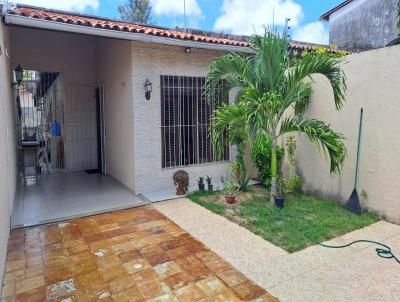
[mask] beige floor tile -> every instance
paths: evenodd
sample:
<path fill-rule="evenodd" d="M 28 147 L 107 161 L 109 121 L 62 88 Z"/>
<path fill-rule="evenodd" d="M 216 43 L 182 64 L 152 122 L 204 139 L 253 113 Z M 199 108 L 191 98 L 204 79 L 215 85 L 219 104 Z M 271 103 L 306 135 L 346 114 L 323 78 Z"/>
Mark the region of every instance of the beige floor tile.
<path fill-rule="evenodd" d="M 13 284 L 8 284 L 3 286 L 2 290 L 2 294 L 1 296 L 2 298 L 9 297 L 15 295 L 15 283 L 11 283 Z"/>
<path fill-rule="evenodd" d="M 6 264 L 6 272 L 16 271 L 17 270 L 24 269 L 25 267 L 25 259 L 21 259 L 23 260 L 7 261 Z"/>
<path fill-rule="evenodd" d="M 132 274 L 146 269 L 150 268 L 150 264 L 144 259 L 143 258 L 139 258 L 129 262 L 121 264 L 129 274 Z"/>
<path fill-rule="evenodd" d="M 210 296 L 218 294 L 228 289 L 224 283 L 219 279 L 215 277 L 211 277 L 206 279 L 199 281 L 196 283 L 199 288 L 208 296 Z"/>
<path fill-rule="evenodd" d="M 118 302 L 130 302 L 143 301 L 144 299 L 143 295 L 140 292 L 137 287 L 134 287 L 118 293 L 112 295 L 113 301 Z"/>
<path fill-rule="evenodd" d="M 41 287 L 45 286 L 46 283 L 43 275 L 41 275 L 21 281 L 17 281 L 16 284 L 16 293 L 18 294 L 27 291 L 35 289 Z"/>
<path fill-rule="evenodd" d="M 117 266 L 121 265 L 121 261 L 119 260 L 118 256 L 114 255 L 112 255 L 105 257 L 101 257 L 97 258 L 97 265 L 99 270 L 101 271 L 110 269 Z"/>
<path fill-rule="evenodd" d="M 154 269 L 157 273 L 157 274 L 163 278 L 165 278 L 169 276 L 177 273 L 182 272 L 182 270 L 180 266 L 174 261 L 169 261 L 155 266 Z"/>
<path fill-rule="evenodd" d="M 232 287 L 246 281 L 246 277 L 241 273 L 235 269 L 231 269 L 231 270 L 224 271 L 217 274 L 217 276 L 221 279 L 230 287 Z"/>
<path fill-rule="evenodd" d="M 149 299 L 153 298 L 158 297 L 164 294 L 165 288 L 163 285 L 159 280 L 156 280 L 145 284 L 141 286 L 139 286 L 139 290 L 145 299 Z M 168 290 L 169 292 L 169 287 Z"/>
<path fill-rule="evenodd" d="M 134 281 L 138 286 L 142 286 L 153 281 L 158 280 L 158 276 L 154 269 L 150 268 L 133 274 L 131 276 Z"/>
<path fill-rule="evenodd" d="M 47 300 L 46 295 L 46 291 L 45 287 L 40 287 L 31 290 L 20 293 L 16 295 L 14 300 L 8 301 L 6 302 L 20 302 L 18 301 L 24 302 L 28 302 L 26 301 L 33 302 L 42 302 Z"/>
<path fill-rule="evenodd" d="M 197 301 L 205 297 L 207 295 L 195 284 L 190 284 L 175 291 L 176 296 L 180 302 L 190 302 Z"/>
<path fill-rule="evenodd" d="M 113 295 L 114 294 L 119 293 L 131 288 L 136 287 L 136 285 L 134 281 L 130 275 L 128 275 L 113 280 L 109 282 L 109 287 Z"/>

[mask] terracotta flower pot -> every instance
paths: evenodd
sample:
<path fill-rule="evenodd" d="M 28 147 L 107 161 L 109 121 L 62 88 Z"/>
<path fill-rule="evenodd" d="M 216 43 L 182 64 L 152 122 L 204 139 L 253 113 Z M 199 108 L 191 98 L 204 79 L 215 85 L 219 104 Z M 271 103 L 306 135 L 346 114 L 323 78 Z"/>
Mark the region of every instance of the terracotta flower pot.
<path fill-rule="evenodd" d="M 225 196 L 225 199 L 226 203 L 231 204 L 237 203 L 236 202 L 236 196 Z"/>

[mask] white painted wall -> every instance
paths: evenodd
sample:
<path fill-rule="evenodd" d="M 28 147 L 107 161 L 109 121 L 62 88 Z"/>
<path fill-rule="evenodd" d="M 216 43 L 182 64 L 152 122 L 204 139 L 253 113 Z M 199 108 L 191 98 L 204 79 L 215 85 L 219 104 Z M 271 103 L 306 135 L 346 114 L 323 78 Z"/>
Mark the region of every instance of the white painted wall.
<path fill-rule="evenodd" d="M 17 175 L 16 150 L 15 137 L 15 122 L 14 97 L 11 88 L 12 77 L 11 76 L 12 72 L 10 66 L 10 61 L 8 55 L 12 51 L 10 50 L 9 33 L 8 28 L 4 27 L 0 20 L 0 111 L 0 199 L 0 280 L 3 280 L 4 265 L 6 257 L 7 245 L 9 235 L 10 217 L 14 200 L 15 194 Z"/>
<path fill-rule="evenodd" d="M 133 111 L 134 115 L 135 177 L 135 193 L 143 193 L 174 190 L 172 175 L 180 168 L 162 169 L 161 156 L 161 116 L 160 93 L 160 75 L 192 76 L 205 76 L 209 65 L 212 59 L 225 53 L 209 50 L 191 49 L 191 54 L 185 54 L 183 47 L 179 47 L 132 42 L 133 88 L 134 107 Z M 197 177 L 210 175 L 217 183 L 221 176 L 227 176 L 229 172 L 229 163 L 224 162 L 210 164 L 190 166 L 182 168 L 189 173 L 191 185 L 196 185 Z M 150 101 L 146 101 L 144 95 L 144 84 L 147 77 L 153 84 L 153 90 Z M 235 155 L 231 154 L 231 159 Z"/>
<path fill-rule="evenodd" d="M 312 148 L 305 138 L 300 140 L 297 155 L 298 167 L 304 178 L 304 188 L 309 191 L 341 201 L 346 201 L 350 195 L 353 188 L 354 180 L 357 140 L 360 108 L 364 107 L 364 124 L 362 136 L 358 192 L 365 190 L 368 195 L 365 206 L 398 223 L 400 222 L 400 188 L 398 184 L 400 179 L 400 128 L 399 124 L 400 108 L 399 96 L 400 70 L 400 45 L 351 55 L 345 58 L 349 62 L 344 65 L 348 86 L 346 102 L 340 113 L 335 110 L 331 88 L 326 80 L 319 78 L 314 85 L 314 91 L 312 97 L 312 104 L 307 115 L 311 117 L 321 119 L 330 123 L 333 129 L 343 133 L 347 138 L 346 143 L 348 154 L 342 173 L 338 176 L 330 176 L 328 163 Z"/>
<path fill-rule="evenodd" d="M 132 79 L 132 69 L 131 46 L 130 42 L 121 40 L 103 38 L 97 40 L 96 49 L 97 80 L 98 84 L 104 86 L 105 100 L 105 108 L 106 146 L 106 154 L 107 170 L 108 174 L 114 177 L 130 189 L 134 190 L 135 175 L 134 148 L 134 133 Z"/>
<path fill-rule="evenodd" d="M 10 27 L 11 44 L 13 49 L 12 58 L 12 62 L 13 66 L 19 64 L 25 69 L 42 71 L 59 72 L 63 74 L 65 82 L 65 86 L 72 85 L 95 85 L 95 37 L 68 33 L 16 27 Z"/>

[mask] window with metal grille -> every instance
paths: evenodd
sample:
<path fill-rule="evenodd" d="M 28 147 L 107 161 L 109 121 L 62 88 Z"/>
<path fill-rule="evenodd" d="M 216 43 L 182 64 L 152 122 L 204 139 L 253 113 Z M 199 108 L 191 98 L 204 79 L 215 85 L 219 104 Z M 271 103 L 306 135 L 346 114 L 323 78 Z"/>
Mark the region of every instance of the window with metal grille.
<path fill-rule="evenodd" d="M 165 168 L 209 163 L 229 159 L 229 148 L 225 147 L 222 158 L 217 158 L 212 146 L 211 140 L 208 133 L 210 122 L 210 118 L 218 105 L 224 102 L 228 102 L 228 96 L 224 95 L 222 87 L 223 82 L 217 87 L 212 102 L 207 102 L 204 96 L 205 77 L 170 76 L 164 75 L 161 78 L 161 123 L 162 145 L 162 167 Z"/>

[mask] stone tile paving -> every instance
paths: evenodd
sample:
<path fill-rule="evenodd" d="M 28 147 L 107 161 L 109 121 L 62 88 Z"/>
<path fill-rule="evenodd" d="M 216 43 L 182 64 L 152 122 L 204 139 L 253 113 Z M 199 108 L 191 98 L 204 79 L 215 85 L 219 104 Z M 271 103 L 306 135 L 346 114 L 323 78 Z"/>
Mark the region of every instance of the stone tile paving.
<path fill-rule="evenodd" d="M 375 246 L 368 244 L 357 244 L 345 249 L 328 249 L 316 245 L 295 253 L 289 254 L 258 236 L 218 215 L 211 212 L 187 199 L 179 199 L 154 204 L 157 209 L 232 264 L 237 269 L 274 295 L 281 301 L 358 301 L 400 301 L 400 266 L 392 259 L 380 259 L 375 252 Z M 400 255 L 400 226 L 382 220 L 374 224 L 328 241 L 327 244 L 339 245 L 359 239 L 368 239 L 382 242 L 389 245 L 396 255 Z"/>
<path fill-rule="evenodd" d="M 202 243 L 150 206 L 73 220 L 65 223 L 45 225 L 33 228 L 12 231 L 9 239 L 5 276 L 3 284 L 1 302 L 32 302 L 53 301 L 57 302 L 92 301 L 189 301 L 231 301 L 279 301 L 237 270 Z"/>

